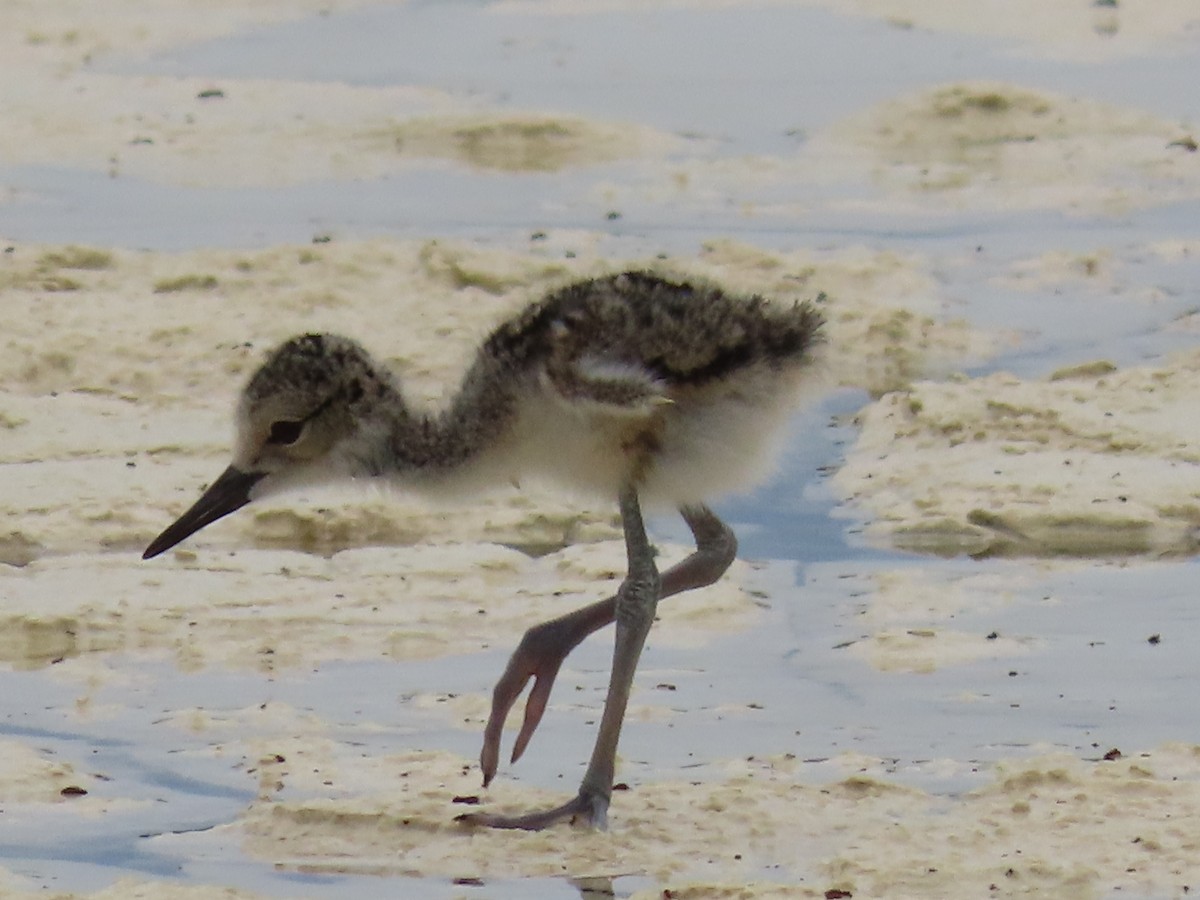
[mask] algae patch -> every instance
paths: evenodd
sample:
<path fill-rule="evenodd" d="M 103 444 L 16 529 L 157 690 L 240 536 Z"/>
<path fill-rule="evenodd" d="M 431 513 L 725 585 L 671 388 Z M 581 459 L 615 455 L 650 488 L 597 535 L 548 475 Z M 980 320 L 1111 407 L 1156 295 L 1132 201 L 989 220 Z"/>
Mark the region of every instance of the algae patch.
<path fill-rule="evenodd" d="M 663 142 L 664 137 L 642 127 L 605 124 L 569 118 L 524 116 L 508 117 L 416 117 L 370 134 L 369 138 L 390 140 L 398 153 L 405 157 L 450 159 L 480 169 L 509 173 L 532 172 L 555 172 L 573 166 L 600 164 L 639 154 L 650 144 Z"/>

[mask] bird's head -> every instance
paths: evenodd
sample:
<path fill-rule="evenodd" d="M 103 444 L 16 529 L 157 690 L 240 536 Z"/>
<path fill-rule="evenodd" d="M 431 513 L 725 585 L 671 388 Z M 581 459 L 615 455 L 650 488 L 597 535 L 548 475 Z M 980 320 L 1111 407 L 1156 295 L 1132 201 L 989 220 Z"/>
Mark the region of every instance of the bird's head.
<path fill-rule="evenodd" d="M 149 545 L 143 555 L 144 560 L 158 555 L 207 525 L 241 508 L 251 501 L 295 486 L 354 476 L 372 470 L 371 453 L 383 440 L 370 432 L 381 426 L 370 413 L 393 389 L 390 379 L 353 340 L 333 335 L 311 334 L 290 339 L 272 352 L 243 389 L 236 413 L 236 438 L 233 461 L 192 506 Z"/>

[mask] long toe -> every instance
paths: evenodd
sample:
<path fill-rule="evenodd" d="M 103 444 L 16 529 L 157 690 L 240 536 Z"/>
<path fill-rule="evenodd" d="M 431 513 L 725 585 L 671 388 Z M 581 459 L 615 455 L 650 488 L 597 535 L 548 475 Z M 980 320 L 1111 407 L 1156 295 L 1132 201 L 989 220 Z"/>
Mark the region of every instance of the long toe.
<path fill-rule="evenodd" d="M 615 600 L 610 598 L 528 629 L 515 649 L 493 691 L 490 713 L 485 727 L 480 759 L 484 785 L 488 785 L 496 773 L 500 757 L 500 746 L 506 719 L 531 679 L 533 686 L 527 699 L 521 728 L 514 744 L 511 761 L 515 762 L 523 753 L 542 719 L 556 678 L 563 662 L 573 649 L 589 634 L 612 621 Z"/>
<path fill-rule="evenodd" d="M 553 809 L 512 816 L 484 813 L 470 813 L 457 816 L 455 821 L 471 826 L 515 830 L 539 831 L 562 822 L 603 831 L 607 829 L 607 812 L 610 801 L 607 797 L 582 790 L 569 801 Z"/>
<path fill-rule="evenodd" d="M 494 689 L 489 717 L 485 727 L 480 759 L 484 787 L 489 784 L 497 771 L 504 725 L 509 712 L 516 703 L 528 680 L 532 678 L 534 682 L 526 703 L 522 725 L 513 747 L 511 761 L 515 763 L 523 753 L 544 714 L 550 693 L 562 660 L 554 660 L 548 665 L 527 664 L 517 653 L 513 656 L 508 667 Z"/>

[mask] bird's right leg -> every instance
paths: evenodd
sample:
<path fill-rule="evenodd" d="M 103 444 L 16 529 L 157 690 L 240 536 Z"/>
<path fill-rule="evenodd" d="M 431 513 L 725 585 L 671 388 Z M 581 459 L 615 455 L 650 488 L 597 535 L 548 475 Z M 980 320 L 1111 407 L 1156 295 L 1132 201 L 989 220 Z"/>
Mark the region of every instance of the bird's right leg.
<path fill-rule="evenodd" d="M 471 825 L 505 829 L 540 830 L 563 820 L 580 821 L 596 829 L 605 830 L 615 771 L 618 743 L 638 661 L 654 619 L 656 606 L 661 593 L 660 576 L 654 560 L 654 551 L 647 538 L 635 486 L 628 484 L 620 492 L 620 507 L 628 561 L 627 574 L 615 597 L 616 635 L 608 690 L 593 751 L 576 796 L 565 803 L 551 809 L 513 816 L 484 813 L 471 813 L 457 817 L 458 821 Z"/>
<path fill-rule="evenodd" d="M 562 663 L 572 650 L 589 635 L 615 621 L 616 600 L 614 596 L 533 627 L 526 632 L 494 689 L 491 710 L 485 730 L 480 760 L 485 787 L 493 779 L 498 767 L 501 739 L 506 718 L 530 679 L 535 679 L 525 707 L 523 723 L 514 743 L 511 759 L 514 763 L 524 752 L 545 711 L 554 681 Z M 696 551 L 661 575 L 659 599 L 714 583 L 728 569 L 736 554 L 737 542 L 732 530 L 706 506 L 687 506 L 679 510 L 696 540 Z"/>

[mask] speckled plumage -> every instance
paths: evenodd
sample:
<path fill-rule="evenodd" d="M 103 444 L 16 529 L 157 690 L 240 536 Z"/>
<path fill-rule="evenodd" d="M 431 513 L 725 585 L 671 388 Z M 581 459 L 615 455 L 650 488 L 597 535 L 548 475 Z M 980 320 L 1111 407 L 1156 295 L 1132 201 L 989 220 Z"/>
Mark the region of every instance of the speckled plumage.
<path fill-rule="evenodd" d="M 602 357 L 642 368 L 668 386 L 700 386 L 754 364 L 777 366 L 794 364 L 813 347 L 822 319 L 811 304 L 778 305 L 758 296 L 734 297 L 712 286 L 671 281 L 646 272 L 629 272 L 568 285 L 527 308 L 522 314 L 498 327 L 483 344 L 482 353 L 502 361 L 512 371 L 545 364 L 553 371 L 586 356 Z"/>

